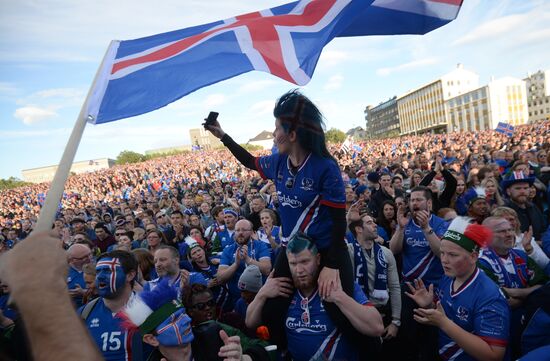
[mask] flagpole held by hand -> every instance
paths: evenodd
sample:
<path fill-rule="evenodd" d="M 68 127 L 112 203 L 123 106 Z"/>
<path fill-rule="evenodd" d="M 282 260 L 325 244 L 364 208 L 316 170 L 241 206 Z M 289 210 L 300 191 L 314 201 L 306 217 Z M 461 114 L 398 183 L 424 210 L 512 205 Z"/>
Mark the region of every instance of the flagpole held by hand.
<path fill-rule="evenodd" d="M 93 82 L 90 87 L 64 151 L 42 208 L 40 214 L 37 224 L 33 231 L 45 231 L 50 230 L 54 221 L 58 206 L 64 191 L 65 183 L 67 179 L 86 124 L 89 121 L 93 121 L 93 119 L 88 113 L 88 103 L 96 84 L 104 71 L 104 66 L 112 53 L 112 47 L 114 40 L 108 48 L 102 61 L 97 71 Z"/>

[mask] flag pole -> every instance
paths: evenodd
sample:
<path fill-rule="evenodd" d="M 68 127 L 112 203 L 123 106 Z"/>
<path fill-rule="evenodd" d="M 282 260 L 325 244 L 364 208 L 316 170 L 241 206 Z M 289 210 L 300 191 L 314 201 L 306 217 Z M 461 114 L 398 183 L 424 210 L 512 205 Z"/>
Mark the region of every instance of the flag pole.
<path fill-rule="evenodd" d="M 92 93 L 98 80 L 102 74 L 102 70 L 110 50 L 113 42 L 111 42 L 96 73 L 93 81 L 90 87 L 68 141 L 63 153 L 59 164 L 42 208 L 36 225 L 33 231 L 45 231 L 50 230 L 54 222 L 60 200 L 61 200 L 66 182 L 87 122 L 93 120 L 91 116 L 87 114 L 89 100 Z"/>

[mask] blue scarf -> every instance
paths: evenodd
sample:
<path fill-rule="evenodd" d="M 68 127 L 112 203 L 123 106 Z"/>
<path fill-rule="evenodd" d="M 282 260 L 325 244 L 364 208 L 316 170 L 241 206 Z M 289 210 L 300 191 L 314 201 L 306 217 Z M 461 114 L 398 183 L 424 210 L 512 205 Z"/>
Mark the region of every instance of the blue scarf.
<path fill-rule="evenodd" d="M 386 304 L 389 298 L 387 287 L 387 262 L 382 248 L 378 243 L 374 242 L 374 246 L 372 250 L 374 253 L 375 268 L 374 287 L 372 294 L 369 293 L 368 278 L 368 265 L 364 253 L 365 252 L 361 246 L 357 241 L 352 242 L 354 251 L 355 280 L 360 286 L 364 292 L 364 293 L 382 304 Z"/>
<path fill-rule="evenodd" d="M 498 284 L 503 287 L 514 288 L 523 288 L 528 287 L 529 280 L 531 276 L 531 272 L 527 267 L 527 257 L 525 253 L 519 250 L 511 249 L 509 254 L 516 274 L 510 274 L 506 269 L 503 261 L 496 253 L 493 249 L 488 248 L 484 248 L 480 255 L 480 260 L 482 264 L 485 264 L 490 267 L 490 271 L 498 278 Z"/>

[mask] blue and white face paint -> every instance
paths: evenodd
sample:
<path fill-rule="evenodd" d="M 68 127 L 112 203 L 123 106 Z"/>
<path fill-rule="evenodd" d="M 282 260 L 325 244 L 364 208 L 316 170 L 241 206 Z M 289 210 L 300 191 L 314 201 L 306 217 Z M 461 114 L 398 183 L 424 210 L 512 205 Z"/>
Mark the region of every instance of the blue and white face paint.
<path fill-rule="evenodd" d="M 114 298 L 119 290 L 123 289 L 126 279 L 126 274 L 124 271 L 118 258 L 114 258 L 106 257 L 97 262 L 96 267 L 96 288 L 100 297 L 110 298 Z"/>
<path fill-rule="evenodd" d="M 159 325 L 156 329 L 156 336 L 159 343 L 164 346 L 171 347 L 179 346 L 191 343 L 194 339 L 191 327 L 191 319 L 185 312 L 185 308 L 180 308 Z"/>

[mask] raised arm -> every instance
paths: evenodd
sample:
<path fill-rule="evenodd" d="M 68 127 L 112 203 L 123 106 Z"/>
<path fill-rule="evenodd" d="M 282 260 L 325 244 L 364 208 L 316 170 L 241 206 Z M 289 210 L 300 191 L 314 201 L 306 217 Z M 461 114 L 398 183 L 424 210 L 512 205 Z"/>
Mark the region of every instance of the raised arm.
<path fill-rule="evenodd" d="M 257 170 L 255 162 L 255 157 L 251 155 L 248 151 L 235 142 L 232 138 L 223 131 L 218 121 L 217 121 L 212 124 L 208 125 L 205 123 L 204 125 L 205 129 L 211 132 L 215 136 L 222 141 L 222 142 L 239 161 L 246 167 L 253 170 Z"/>
<path fill-rule="evenodd" d="M 65 282 L 67 269 L 66 253 L 61 249 L 59 240 L 51 232 L 34 233 L 10 251 L 4 254 L 0 260 L 0 277 L 10 288 L 12 297 L 17 306 L 22 318 L 31 344 L 34 357 L 41 360 L 76 359 L 88 361 L 103 360 L 83 324 L 74 310 Z"/>

